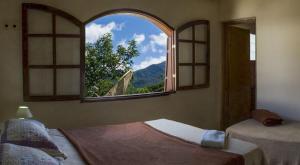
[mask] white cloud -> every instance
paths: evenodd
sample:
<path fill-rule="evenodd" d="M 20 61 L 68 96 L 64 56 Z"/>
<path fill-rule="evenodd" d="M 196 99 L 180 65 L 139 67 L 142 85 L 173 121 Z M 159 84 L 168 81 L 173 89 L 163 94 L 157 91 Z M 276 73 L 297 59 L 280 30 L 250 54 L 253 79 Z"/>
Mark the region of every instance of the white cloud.
<path fill-rule="evenodd" d="M 167 40 L 168 36 L 164 33 L 160 33 L 159 35 L 154 35 L 154 34 L 149 36 L 151 41 L 149 41 L 156 45 L 162 46 L 166 46 L 167 44 Z"/>
<path fill-rule="evenodd" d="M 135 71 L 138 70 L 146 68 L 151 65 L 156 64 L 163 63 L 161 62 L 166 61 L 166 55 L 163 55 L 157 58 L 153 57 L 146 58 L 144 61 L 140 62 L 140 64 L 134 65 L 133 68 Z"/>
<path fill-rule="evenodd" d="M 157 47 L 156 49 L 155 43 L 154 45 L 151 41 L 149 44 L 143 46 L 141 50 L 142 53 L 147 53 L 145 52 L 151 51 L 155 53 L 157 52 Z"/>
<path fill-rule="evenodd" d="M 105 25 L 93 23 L 88 24 L 85 29 L 86 31 L 86 42 L 91 43 L 93 43 L 97 41 L 97 39 L 107 33 L 112 33 L 114 31 L 121 31 L 123 28 L 125 24 L 124 23 L 120 24 L 118 24 L 114 22 L 111 22 Z"/>
<path fill-rule="evenodd" d="M 118 44 L 119 45 L 124 46 L 122 47 L 128 48 L 128 44 L 126 39 L 122 39 Z"/>
<path fill-rule="evenodd" d="M 123 30 L 124 26 L 125 28 L 125 23 L 123 23 L 117 24 L 114 22 L 112 22 L 116 24 L 115 28 L 116 31 L 119 31 Z"/>
<path fill-rule="evenodd" d="M 145 40 L 145 35 L 143 34 L 135 34 L 134 33 L 133 38 L 136 42 L 138 46 L 140 44 Z M 127 39 L 123 39 L 116 45 L 120 45 L 126 48 L 128 48 L 128 40 Z"/>
<path fill-rule="evenodd" d="M 143 34 L 134 34 L 133 37 L 134 41 L 135 40 L 137 44 L 141 44 L 145 39 L 145 35 Z"/>
<path fill-rule="evenodd" d="M 150 39 L 149 44 L 143 46 L 141 50 L 143 54 L 144 53 L 147 53 L 145 52 L 151 51 L 155 53 L 157 52 L 162 53 L 161 49 L 157 48 L 158 46 L 161 47 L 166 47 L 167 45 L 167 40 L 168 36 L 164 33 L 161 33 L 157 35 L 153 34 L 149 36 Z"/>
<path fill-rule="evenodd" d="M 149 45 L 144 45 L 143 47 L 142 45 L 141 52 L 144 53 L 148 52 L 149 48 Z"/>

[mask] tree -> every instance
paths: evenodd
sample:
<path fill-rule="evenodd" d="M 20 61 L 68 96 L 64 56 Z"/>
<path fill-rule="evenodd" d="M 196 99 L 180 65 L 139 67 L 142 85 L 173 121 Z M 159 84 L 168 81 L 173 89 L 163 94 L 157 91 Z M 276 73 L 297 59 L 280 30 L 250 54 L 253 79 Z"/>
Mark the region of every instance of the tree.
<path fill-rule="evenodd" d="M 153 92 L 160 92 L 164 91 L 164 82 L 162 81 L 156 84 L 142 87 L 137 88 L 133 85 L 132 81 L 129 85 L 126 93 L 127 95 L 136 94 L 148 93 Z"/>
<path fill-rule="evenodd" d="M 107 33 L 101 37 L 94 43 L 86 43 L 85 62 L 85 74 L 86 96 L 91 97 L 95 97 L 104 96 L 113 86 L 117 82 L 119 78 L 131 69 L 133 64 L 133 58 L 138 56 L 139 54 L 137 47 L 136 41 L 132 40 L 127 43 L 129 47 L 125 47 L 119 44 L 114 52 L 114 49 L 112 39 L 112 33 Z"/>

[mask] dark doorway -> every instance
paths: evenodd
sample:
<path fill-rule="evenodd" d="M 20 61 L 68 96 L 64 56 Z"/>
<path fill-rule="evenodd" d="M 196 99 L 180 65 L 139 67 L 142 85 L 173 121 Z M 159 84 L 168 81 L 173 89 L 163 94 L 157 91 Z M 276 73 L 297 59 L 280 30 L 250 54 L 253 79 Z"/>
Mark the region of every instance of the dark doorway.
<path fill-rule="evenodd" d="M 222 128 L 225 129 L 230 126 L 234 124 L 244 120 L 250 117 L 250 112 L 256 108 L 256 40 L 256 22 L 255 18 L 246 19 L 226 22 L 223 23 L 224 40 L 223 77 L 223 105 L 222 124 Z"/>

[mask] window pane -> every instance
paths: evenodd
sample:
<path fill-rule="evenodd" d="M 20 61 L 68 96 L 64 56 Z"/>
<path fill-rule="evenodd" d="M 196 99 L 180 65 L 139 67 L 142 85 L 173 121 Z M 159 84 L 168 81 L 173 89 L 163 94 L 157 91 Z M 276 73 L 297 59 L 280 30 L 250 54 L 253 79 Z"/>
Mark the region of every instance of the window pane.
<path fill-rule="evenodd" d="M 80 69 L 57 69 L 57 94 L 60 95 L 79 95 L 80 93 Z"/>
<path fill-rule="evenodd" d="M 179 85 L 180 87 L 185 86 L 192 86 L 193 82 L 191 81 L 193 81 L 192 68 L 191 66 L 179 66 Z"/>
<path fill-rule="evenodd" d="M 207 41 L 207 25 L 205 24 L 201 25 L 196 25 L 195 28 L 195 40 L 200 41 Z"/>
<path fill-rule="evenodd" d="M 29 75 L 30 91 L 30 95 L 47 95 L 53 95 L 53 70 L 51 69 L 30 69 Z"/>
<path fill-rule="evenodd" d="M 52 65 L 53 63 L 53 53 L 52 42 L 52 38 L 48 38 L 44 37 L 42 38 L 30 37 L 28 40 L 28 48 L 29 64 L 32 65 Z"/>
<path fill-rule="evenodd" d="M 42 11 L 36 10 L 28 10 L 28 33 L 31 34 L 51 34 L 52 32 L 52 15 L 53 14 Z"/>
<path fill-rule="evenodd" d="M 195 59 L 196 63 L 206 63 L 207 61 L 207 45 L 203 44 L 200 44 L 196 43 L 195 46 Z"/>
<path fill-rule="evenodd" d="M 80 39 L 78 38 L 57 38 L 56 44 L 57 54 L 57 64 L 60 65 L 79 65 L 80 63 Z"/>
<path fill-rule="evenodd" d="M 80 34 L 80 28 L 72 22 L 59 16 L 56 16 L 56 33 L 59 34 Z"/>
<path fill-rule="evenodd" d="M 206 71 L 207 67 L 205 66 L 196 66 L 195 69 L 195 85 L 202 85 L 206 83 Z"/>
<path fill-rule="evenodd" d="M 193 32 L 192 27 L 185 29 L 184 31 L 180 32 L 178 37 L 180 38 L 178 39 L 191 40 L 193 39 Z"/>
<path fill-rule="evenodd" d="M 179 55 L 179 61 L 177 62 L 182 63 L 192 63 L 193 59 L 193 47 L 192 43 L 179 42 L 179 53 L 178 57 Z"/>

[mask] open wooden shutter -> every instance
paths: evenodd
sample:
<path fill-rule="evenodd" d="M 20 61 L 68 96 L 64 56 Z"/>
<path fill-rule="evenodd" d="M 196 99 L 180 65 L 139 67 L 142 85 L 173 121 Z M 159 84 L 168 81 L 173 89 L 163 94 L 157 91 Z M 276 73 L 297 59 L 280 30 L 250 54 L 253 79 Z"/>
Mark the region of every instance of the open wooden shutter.
<path fill-rule="evenodd" d="M 210 30 L 209 21 L 205 20 L 196 20 L 198 21 L 193 21 L 185 24 L 178 28 L 176 36 L 177 53 L 177 90 L 195 89 L 200 88 L 205 88 L 209 87 L 210 75 L 210 33 L 209 35 Z"/>
<path fill-rule="evenodd" d="M 175 39 L 174 34 L 170 34 L 172 35 L 168 37 L 167 44 L 167 52 L 166 69 L 166 75 L 165 88 L 165 92 L 175 92 L 176 90 L 176 73 L 175 50 L 175 45 L 174 47 Z"/>
<path fill-rule="evenodd" d="M 60 10 L 47 6 L 38 4 L 24 3 L 22 6 L 22 29 L 23 51 L 23 81 L 24 101 L 45 101 L 68 100 L 75 100 L 80 99 L 80 81 L 81 73 L 80 69 L 81 65 L 81 57 L 84 56 L 84 28 L 83 23 L 74 17 Z"/>

